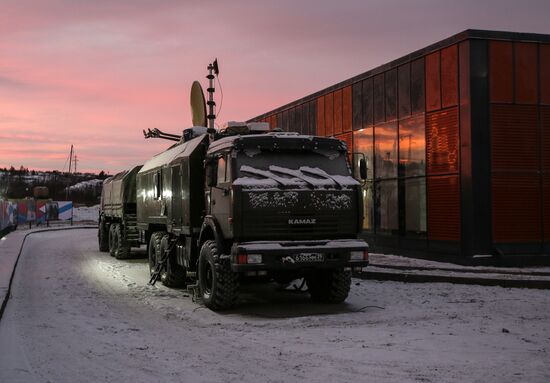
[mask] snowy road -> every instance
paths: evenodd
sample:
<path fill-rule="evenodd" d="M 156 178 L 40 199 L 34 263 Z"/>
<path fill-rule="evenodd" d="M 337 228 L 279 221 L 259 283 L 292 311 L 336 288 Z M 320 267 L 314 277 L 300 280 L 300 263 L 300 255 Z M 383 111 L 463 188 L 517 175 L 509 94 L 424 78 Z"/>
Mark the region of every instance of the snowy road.
<path fill-rule="evenodd" d="M 312 304 L 305 293 L 281 292 L 263 286 L 261 294 L 249 291 L 239 309 L 226 313 L 214 313 L 194 303 L 185 291 L 156 286 L 148 288 L 146 259 L 119 261 L 97 251 L 95 230 L 74 230 L 31 235 L 28 239 L 17 270 L 12 295 L 0 325 L 0 382 L 91 382 L 108 381 L 131 382 L 353 382 L 511 382 L 515 381 L 550 382 L 550 291 L 437 284 L 412 284 L 355 280 L 347 304 L 332 306 Z"/>

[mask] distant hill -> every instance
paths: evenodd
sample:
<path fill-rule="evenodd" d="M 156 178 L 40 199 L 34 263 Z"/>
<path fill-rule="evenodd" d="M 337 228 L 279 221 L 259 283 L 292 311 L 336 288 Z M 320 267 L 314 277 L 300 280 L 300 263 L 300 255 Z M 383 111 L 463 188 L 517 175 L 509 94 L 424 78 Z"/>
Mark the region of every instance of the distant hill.
<path fill-rule="evenodd" d="M 36 186 L 46 186 L 49 190 L 49 197 L 55 200 L 63 200 L 67 199 L 67 187 L 68 189 L 68 200 L 78 203 L 89 205 L 97 204 L 100 198 L 103 180 L 111 175 L 102 172 L 98 173 L 64 173 L 57 171 L 39 171 L 31 170 L 21 167 L 18 169 L 12 168 L 0 168 L 0 197 L 11 199 L 17 199 L 33 196 L 33 188 Z"/>

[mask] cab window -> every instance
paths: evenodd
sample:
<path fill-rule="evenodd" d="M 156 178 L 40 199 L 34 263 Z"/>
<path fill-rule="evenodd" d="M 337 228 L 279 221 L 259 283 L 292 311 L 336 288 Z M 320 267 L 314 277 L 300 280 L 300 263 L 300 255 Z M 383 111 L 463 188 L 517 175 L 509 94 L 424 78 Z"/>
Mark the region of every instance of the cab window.
<path fill-rule="evenodd" d="M 220 184 L 225 182 L 226 178 L 226 161 L 225 156 L 223 156 L 218 159 L 217 172 L 217 184 Z"/>
<path fill-rule="evenodd" d="M 154 178 L 155 198 L 157 199 L 161 199 L 162 195 L 162 174 L 160 170 L 155 173 L 154 174 L 153 178 Z"/>

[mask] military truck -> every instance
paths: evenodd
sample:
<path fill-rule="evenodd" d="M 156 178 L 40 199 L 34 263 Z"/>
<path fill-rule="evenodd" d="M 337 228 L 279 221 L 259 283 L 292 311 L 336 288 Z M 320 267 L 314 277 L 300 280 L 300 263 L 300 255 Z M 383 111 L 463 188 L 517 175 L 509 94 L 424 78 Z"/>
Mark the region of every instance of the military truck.
<path fill-rule="evenodd" d="M 131 247 L 139 247 L 138 233 L 136 223 L 136 174 L 141 169 L 141 165 L 124 171 L 106 179 L 103 184 L 98 225 L 98 234 L 99 250 L 103 252 L 109 251 L 110 255 L 118 259 L 124 259 L 130 256 Z"/>
<path fill-rule="evenodd" d="M 318 302 L 344 302 L 350 289 L 352 269 L 360 269 L 368 264 L 368 245 L 358 237 L 363 219 L 360 183 L 351 176 L 346 144 L 338 139 L 299 135 L 295 133 L 267 132 L 269 125 L 262 123 L 229 123 L 222 131 L 194 129 L 169 149 L 144 163 L 137 173 L 137 227 L 140 243 L 147 244 L 150 274 L 154 277 L 157 272 L 166 286 L 184 286 L 191 280 L 196 281 L 197 290 L 205 305 L 213 310 L 230 308 L 237 303 L 239 285 L 250 279 L 257 281 L 288 281 L 298 278 L 305 278 L 311 297 Z M 128 244 L 125 234 L 130 232 L 117 229 L 114 239 Z M 361 161 L 361 174 L 366 175 L 365 163 Z"/>

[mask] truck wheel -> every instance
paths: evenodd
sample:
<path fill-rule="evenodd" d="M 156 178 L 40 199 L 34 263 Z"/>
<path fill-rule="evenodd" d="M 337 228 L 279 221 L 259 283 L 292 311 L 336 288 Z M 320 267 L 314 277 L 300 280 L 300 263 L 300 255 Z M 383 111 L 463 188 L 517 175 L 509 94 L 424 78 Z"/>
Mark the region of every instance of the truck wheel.
<path fill-rule="evenodd" d="M 222 264 L 218 262 L 219 255 L 216 242 L 212 240 L 208 240 L 203 245 L 200 251 L 199 260 L 198 275 L 200 295 L 205 305 L 212 310 L 219 310 L 231 308 L 236 304 L 239 286 L 238 279 L 238 274 L 231 271 L 228 265 Z"/>
<path fill-rule="evenodd" d="M 108 240 L 109 246 L 109 252 L 112 257 L 116 256 L 115 255 L 115 249 L 116 251 L 115 242 L 116 238 L 114 237 L 116 236 L 115 229 L 116 224 L 111 224 L 109 228 L 109 236 Z"/>
<path fill-rule="evenodd" d="M 114 231 L 115 231 L 116 245 L 115 253 L 114 255 L 116 259 L 126 259 L 130 257 L 130 247 L 128 244 L 126 239 L 123 234 L 122 227 L 120 224 L 116 224 Z"/>
<path fill-rule="evenodd" d="M 98 231 L 98 239 L 99 249 L 101 252 L 105 252 L 109 251 L 109 233 L 106 225 L 104 220 L 102 219 L 101 219 L 99 224 Z"/>
<path fill-rule="evenodd" d="M 159 252 L 160 254 L 160 246 L 163 236 L 167 234 L 163 232 L 156 232 L 151 235 L 150 241 L 148 247 L 148 259 L 150 274 L 152 276 L 155 270 L 157 264 L 157 260 L 160 259 Z"/>
<path fill-rule="evenodd" d="M 311 298 L 316 302 L 333 303 L 340 303 L 346 300 L 349 293 L 351 284 L 351 271 L 342 269 L 323 271 L 307 276 L 306 280 Z"/>
<path fill-rule="evenodd" d="M 166 266 L 160 274 L 160 279 L 163 284 L 168 287 L 186 287 L 186 269 L 177 263 L 174 250 L 172 251 L 167 259 Z M 162 257 L 165 251 L 169 246 L 169 235 L 164 235 L 161 240 L 160 245 L 160 250 L 157 255 L 159 262 Z"/>

